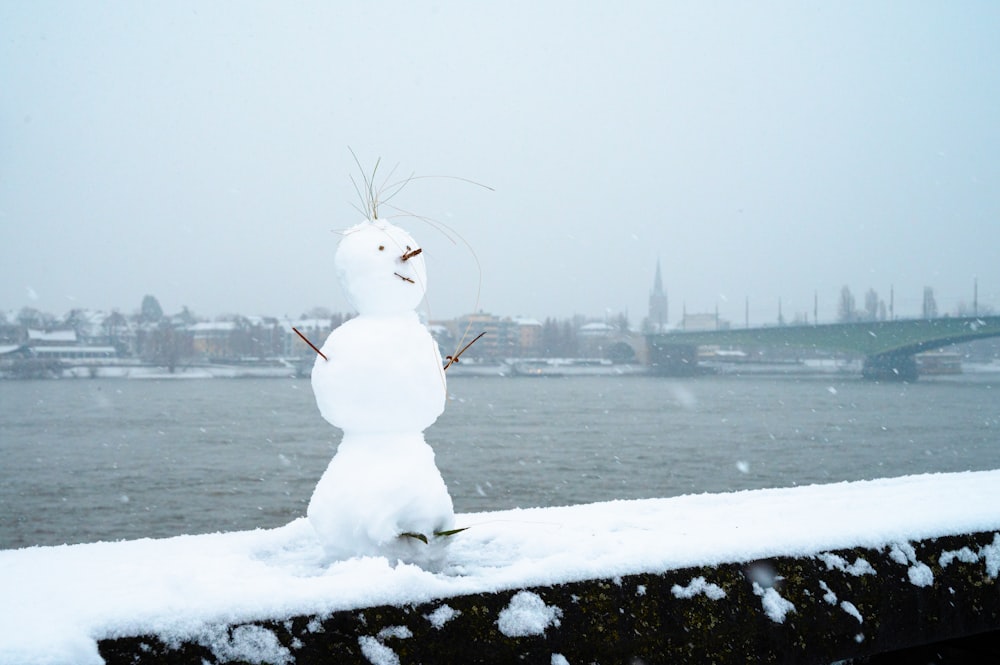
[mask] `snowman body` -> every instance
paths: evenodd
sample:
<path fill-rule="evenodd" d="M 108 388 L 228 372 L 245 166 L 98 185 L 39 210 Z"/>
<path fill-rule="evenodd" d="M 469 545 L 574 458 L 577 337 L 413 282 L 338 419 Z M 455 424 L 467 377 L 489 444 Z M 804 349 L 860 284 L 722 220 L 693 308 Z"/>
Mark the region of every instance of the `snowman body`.
<path fill-rule="evenodd" d="M 336 270 L 347 297 L 360 314 L 331 332 L 314 364 L 311 383 L 322 417 L 345 433 L 336 453 L 320 480 L 308 505 L 307 515 L 330 559 L 377 555 L 433 568 L 441 566 L 446 538 L 434 535 L 454 528 L 454 507 L 423 432 L 444 411 L 446 384 L 438 346 L 414 311 L 425 293 L 426 271 L 423 256 L 414 252 L 418 245 L 404 230 L 385 222 L 368 220 L 346 231 L 335 257 Z"/>

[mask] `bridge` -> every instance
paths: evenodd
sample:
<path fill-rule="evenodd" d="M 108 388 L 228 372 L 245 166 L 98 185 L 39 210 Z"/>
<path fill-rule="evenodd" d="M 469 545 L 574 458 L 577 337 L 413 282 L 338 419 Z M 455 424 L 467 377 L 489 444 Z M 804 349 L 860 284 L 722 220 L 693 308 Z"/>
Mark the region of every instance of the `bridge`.
<path fill-rule="evenodd" d="M 862 374 L 867 379 L 912 381 L 917 379 L 916 353 L 974 340 L 1000 336 L 1000 316 L 856 322 L 835 324 L 779 326 L 773 327 L 700 331 L 677 331 L 647 335 L 650 363 L 657 373 L 673 375 L 697 373 L 697 347 L 702 346 L 718 346 L 795 348 L 846 353 L 865 357 Z"/>

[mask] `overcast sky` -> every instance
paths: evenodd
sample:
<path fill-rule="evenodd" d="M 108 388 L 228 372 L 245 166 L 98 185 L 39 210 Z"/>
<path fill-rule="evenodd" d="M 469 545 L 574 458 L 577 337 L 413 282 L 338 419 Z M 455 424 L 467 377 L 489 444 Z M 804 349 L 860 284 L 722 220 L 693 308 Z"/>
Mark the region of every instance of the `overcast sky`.
<path fill-rule="evenodd" d="M 489 185 L 494 191 L 453 179 L 429 178 L 411 181 L 391 203 L 431 220 L 397 219 L 426 248 L 430 316 L 438 320 L 477 310 L 535 317 L 627 312 L 634 325 L 644 318 L 658 258 L 670 300 L 670 313 L 715 311 L 741 325 L 748 297 L 751 322 L 774 322 L 780 297 L 786 319 L 811 310 L 818 293 L 820 319 L 833 319 L 841 286 L 850 285 L 860 305 L 869 287 L 887 300 L 893 286 L 897 315 L 919 314 L 923 287 L 932 285 L 943 312 L 972 300 L 977 277 L 980 303 L 1000 304 L 1000 2 L 521 2 L 7 2 L 0 4 L 0 311 L 30 306 L 59 315 L 74 307 L 135 312 L 145 294 L 155 294 L 168 314 L 186 306 L 201 317 L 231 312 L 296 316 L 315 306 L 348 311 L 331 266 L 339 231 L 361 220 L 351 177 L 361 180 L 349 146 L 369 171 L 381 157 L 377 183 L 393 182 L 409 176 L 456 176 Z"/>

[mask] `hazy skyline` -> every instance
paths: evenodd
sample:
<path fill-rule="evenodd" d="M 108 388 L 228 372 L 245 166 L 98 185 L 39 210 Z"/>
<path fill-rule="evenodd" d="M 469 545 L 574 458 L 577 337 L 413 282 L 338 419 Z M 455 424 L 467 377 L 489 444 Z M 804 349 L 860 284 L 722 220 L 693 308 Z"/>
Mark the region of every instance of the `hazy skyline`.
<path fill-rule="evenodd" d="M 919 315 L 924 285 L 933 287 L 942 314 L 971 299 L 977 278 L 980 303 L 1000 307 L 1000 5 L 987 2 L 804 2 L 722 3 L 653 1 L 625 3 L 309 2 L 3 3 L 0 16 L 0 310 L 137 309 L 144 294 L 154 294 L 169 314 L 186 306 L 203 318 L 231 312 L 296 316 L 316 306 L 349 311 L 331 266 L 339 231 L 361 220 L 351 177 L 361 180 L 349 146 L 369 171 L 381 157 L 378 179 L 449 175 L 484 183 L 494 191 L 453 179 L 427 178 L 409 182 L 391 203 L 432 220 L 397 219 L 426 249 L 429 277 L 429 316 L 440 320 L 476 310 L 536 317 L 627 312 L 634 324 L 643 320 L 658 258 L 674 322 L 684 308 L 742 322 L 748 297 L 751 323 L 776 321 L 779 297 L 785 319 L 811 312 L 818 293 L 820 320 L 834 319 L 841 286 L 850 286 L 860 306 L 869 287 L 887 301 L 893 287 L 897 315 Z M 441 223 L 454 231 L 455 244 L 434 228 Z M 484 271 L 478 300 L 476 258 Z"/>

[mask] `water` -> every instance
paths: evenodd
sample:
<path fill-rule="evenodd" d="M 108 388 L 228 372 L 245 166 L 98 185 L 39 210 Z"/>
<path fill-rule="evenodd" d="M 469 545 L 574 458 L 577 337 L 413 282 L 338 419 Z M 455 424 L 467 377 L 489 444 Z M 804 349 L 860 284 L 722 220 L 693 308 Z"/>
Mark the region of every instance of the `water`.
<path fill-rule="evenodd" d="M 681 380 L 648 377 L 512 378 L 453 378 L 446 412 L 426 434 L 459 512 L 556 505 L 864 479 L 927 472 L 1000 468 L 1000 376 L 968 375 L 901 384 L 874 384 L 840 376 L 784 377 L 715 376 Z M 279 526 L 304 514 L 311 492 L 334 452 L 340 433 L 320 418 L 307 380 L 83 380 L 0 382 L 0 548 L 165 536 Z"/>

